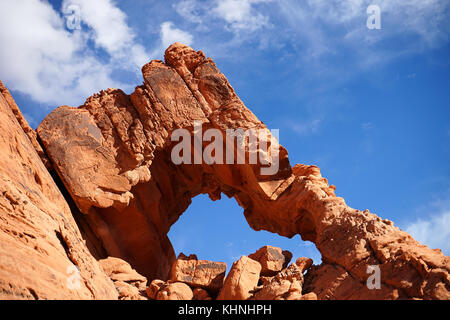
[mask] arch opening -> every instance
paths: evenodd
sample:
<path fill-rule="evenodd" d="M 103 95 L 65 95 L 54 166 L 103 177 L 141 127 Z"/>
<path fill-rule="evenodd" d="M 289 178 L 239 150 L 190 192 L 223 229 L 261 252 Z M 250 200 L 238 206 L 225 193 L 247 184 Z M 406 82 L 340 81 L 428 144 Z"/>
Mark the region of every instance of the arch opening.
<path fill-rule="evenodd" d="M 196 254 L 199 259 L 226 263 L 228 273 L 234 261 L 238 260 L 241 256 L 253 253 L 263 246 L 268 245 L 290 251 L 293 255 L 293 260 L 300 257 L 310 257 L 316 265 L 321 263 L 321 255 L 312 242 L 302 240 L 298 234 L 290 239 L 264 230 L 258 231 L 253 230 L 248 224 L 243 213 L 243 209 L 238 204 L 235 199 L 222 196 L 220 200 L 211 201 L 207 195 L 201 194 L 192 199 L 192 203 L 180 217 L 171 227 L 168 235 L 177 257 L 180 253 L 187 255 Z"/>

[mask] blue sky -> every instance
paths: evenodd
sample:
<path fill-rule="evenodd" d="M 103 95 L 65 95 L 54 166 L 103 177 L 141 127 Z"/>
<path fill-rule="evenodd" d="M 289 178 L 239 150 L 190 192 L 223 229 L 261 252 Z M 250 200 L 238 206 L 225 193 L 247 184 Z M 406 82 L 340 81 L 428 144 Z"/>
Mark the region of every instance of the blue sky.
<path fill-rule="evenodd" d="M 212 57 L 245 103 L 269 128 L 280 130 L 280 143 L 288 149 L 291 163 L 315 164 L 351 207 L 363 210 L 367 209 L 409 231 L 419 240 L 450 255 L 450 23 L 450 2 L 434 0 L 388 0 L 298 1 L 288 0 L 154 1 L 70 0 L 49 2 L 29 0 L 26 5 L 17 1 L 0 0 L 0 77 L 8 87 L 32 126 L 36 127 L 46 114 L 59 105 L 80 105 L 92 93 L 108 87 L 119 87 L 129 93 L 142 82 L 140 66 L 151 59 L 161 59 L 166 46 L 175 41 L 184 42 Z M 294 257 L 309 256 L 320 262 L 320 255 L 310 243 L 302 242 L 298 236 L 288 240 L 266 232 L 254 232 L 246 223 L 242 211 L 231 198 L 213 202 L 205 196 L 198 196 L 169 233 L 177 252 L 195 253 L 202 259 L 230 262 L 267 244 L 279 246 L 294 252 Z M 81 30 L 68 30 L 63 11 L 69 4 L 80 7 Z M 381 7 L 381 30 L 368 30 L 366 8 L 372 4 Z"/>

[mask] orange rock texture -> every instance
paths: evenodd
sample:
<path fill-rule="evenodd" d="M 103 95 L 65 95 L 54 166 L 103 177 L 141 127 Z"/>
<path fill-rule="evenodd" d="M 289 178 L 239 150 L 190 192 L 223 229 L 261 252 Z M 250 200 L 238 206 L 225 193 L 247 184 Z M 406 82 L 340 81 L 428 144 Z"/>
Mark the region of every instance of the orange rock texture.
<path fill-rule="evenodd" d="M 212 280 L 221 277 L 223 266 L 195 259 L 177 259 L 166 233 L 191 203 L 191 199 L 200 194 L 208 194 L 212 200 L 219 200 L 222 193 L 235 199 L 242 208 L 248 223 L 255 230 L 266 230 L 289 238 L 299 233 L 303 239 L 314 243 L 322 255 L 323 264 L 311 267 L 309 259 L 301 259 L 287 267 L 291 256 L 276 248 L 265 247 L 235 263 L 223 283 L 217 298 L 233 299 L 450 299 L 450 258 L 419 243 L 392 223 L 368 212 L 350 208 L 321 175 L 318 167 L 299 164 L 291 167 L 286 151 L 281 145 L 278 159 L 269 156 L 268 164 L 278 161 L 279 169 L 275 175 L 264 175 L 261 170 L 267 163 L 247 164 L 174 164 L 170 153 L 176 143 L 171 138 L 174 130 L 183 128 L 195 135 L 194 121 L 201 122 L 203 131 L 215 127 L 225 136 L 227 129 L 260 129 L 267 132 L 269 150 L 275 146 L 265 125 L 244 105 L 211 58 L 180 43 L 175 43 L 165 51 L 165 62 L 153 60 L 142 68 L 144 82 L 130 96 L 117 89 L 109 89 L 89 97 L 83 105 L 77 108 L 62 106 L 50 113 L 37 128 L 38 139 L 17 122 L 13 107 L 3 98 L 1 115 L 2 150 L 8 150 L 2 159 L 0 186 L 8 190 L 1 199 L 0 208 L 5 219 L 0 220 L 1 237 L 9 237 L 13 247 L 40 240 L 54 244 L 47 252 L 55 261 L 76 260 L 73 255 L 91 260 L 113 256 L 124 260 L 149 280 L 148 297 L 160 299 L 190 299 L 215 297 L 211 290 Z M 46 230 L 41 236 L 36 230 L 33 239 L 17 236 L 32 227 L 18 218 L 26 206 L 10 197 L 24 199 L 48 221 L 34 228 L 52 228 L 59 231 L 69 248 L 67 255 L 57 236 Z M 115 288 L 94 260 L 77 264 L 92 283 L 83 298 L 97 298 L 117 296 L 117 290 L 111 295 L 97 288 Z M 66 201 L 74 201 L 72 212 L 86 237 L 92 256 L 80 240 L 80 233 L 67 205 L 42 162 L 58 175 L 68 193 Z M 0 287 L 20 271 L 5 269 L 8 257 L 23 249 L 1 252 Z M 381 289 L 369 289 L 366 285 L 368 266 L 379 266 L 381 277 Z M 50 279 L 40 291 L 53 298 Z M 251 158 L 253 150 L 245 149 L 245 159 Z M 191 269 L 195 266 L 204 265 L 204 271 Z M 9 280 L 14 285 L 20 284 L 20 280 Z M 44 264 L 51 264 L 54 260 L 47 258 Z M 24 178 L 18 178 L 17 172 L 23 173 Z M 24 297 L 31 297 L 24 288 Z M 36 198 L 34 191 L 40 192 L 41 196 Z M 16 233 L 9 231 L 14 226 Z"/>
<path fill-rule="evenodd" d="M 182 253 L 173 264 L 171 270 L 171 278 L 166 281 L 158 279 L 153 280 L 147 288 L 147 295 L 149 299 L 156 300 L 278 300 L 318 300 L 315 292 L 307 292 L 303 289 L 304 279 L 304 274 L 312 265 L 313 261 L 308 258 L 298 258 L 296 262 L 287 266 L 289 261 L 285 261 L 285 256 L 292 257 L 291 253 L 272 246 L 266 246 L 259 249 L 256 253 L 258 261 L 243 255 L 239 260 L 235 261 L 225 279 L 224 278 L 226 267 L 225 263 L 202 260 L 197 260 L 195 254 L 187 257 Z M 272 276 L 263 276 L 262 272 L 267 264 L 268 258 L 275 262 L 275 257 L 285 265 L 282 269 L 270 272 Z M 210 281 L 211 277 L 215 281 Z"/>
<path fill-rule="evenodd" d="M 37 141 L 35 132 L 29 127 L 8 91 L 0 81 L 0 239 L 0 299 L 117 299 L 117 293 L 112 282 L 91 254 L 85 244 L 68 204 L 41 159 L 46 159 Z"/>
<path fill-rule="evenodd" d="M 203 288 L 215 292 L 221 289 L 226 271 L 226 264 L 222 262 L 215 262 L 204 260 L 199 260 L 194 256 L 187 257 L 181 254 L 173 264 L 171 268 L 170 280 L 177 282 L 177 281 L 186 283 L 194 287 Z"/>

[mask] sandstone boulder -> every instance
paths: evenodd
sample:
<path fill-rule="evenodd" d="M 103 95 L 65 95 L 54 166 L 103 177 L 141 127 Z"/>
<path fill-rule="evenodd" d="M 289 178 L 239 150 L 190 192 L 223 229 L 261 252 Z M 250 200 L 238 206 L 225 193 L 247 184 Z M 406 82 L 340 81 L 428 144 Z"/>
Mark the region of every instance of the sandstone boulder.
<path fill-rule="evenodd" d="M 215 292 L 219 291 L 223 284 L 227 267 L 226 268 L 226 263 L 220 262 L 216 262 L 205 260 L 197 260 L 197 256 L 193 255 L 187 257 L 181 253 L 177 260 L 173 264 L 171 270 L 170 280 L 176 282 L 183 282 L 192 287 L 199 287 Z"/>
<path fill-rule="evenodd" d="M 156 297 L 156 300 L 192 300 L 193 296 L 193 293 L 190 287 L 184 283 L 179 282 L 175 282 L 173 283 L 169 283 L 162 288 L 158 293 Z"/>
<path fill-rule="evenodd" d="M 293 293 L 298 293 L 301 298 L 301 293 L 302 289 L 301 285 L 297 280 L 291 281 L 284 279 L 278 279 L 280 280 L 272 281 L 265 285 L 258 291 L 254 295 L 254 300 L 284 300 Z"/>
<path fill-rule="evenodd" d="M 262 285 L 254 294 L 254 300 L 299 300 L 302 296 L 302 288 L 304 280 L 303 272 L 312 265 L 312 260 L 307 258 L 299 258 L 296 262 L 290 265 L 286 268 L 272 277 L 265 277 L 261 279 Z"/>
<path fill-rule="evenodd" d="M 121 300 L 147 300 L 147 299 L 137 287 L 126 282 L 122 281 L 115 281 L 114 283 L 115 287 L 118 292 L 120 301 Z"/>
<path fill-rule="evenodd" d="M 260 275 L 261 267 L 260 263 L 246 256 L 242 256 L 239 260 L 235 262 L 226 278 L 223 286 L 217 298 L 219 300 L 247 300 L 252 296 L 252 292 L 255 288 L 257 286 Z"/>
<path fill-rule="evenodd" d="M 211 297 L 207 291 L 201 288 L 195 288 L 193 291 L 193 300 L 212 300 L 212 298 Z"/>
<path fill-rule="evenodd" d="M 317 295 L 313 292 L 309 293 L 308 293 L 301 296 L 300 300 L 318 300 Z M 287 300 L 289 300 L 288 298 Z"/>
<path fill-rule="evenodd" d="M 309 270 L 305 276 L 304 288 L 303 291 L 306 292 L 314 293 L 319 300 L 389 300 L 404 299 L 406 298 L 402 292 L 393 287 L 381 283 L 381 288 L 372 290 L 367 287 L 365 283 L 353 278 L 346 270 L 336 265 L 323 263 L 319 266 L 314 266 Z"/>
<path fill-rule="evenodd" d="M 254 253 L 249 255 L 248 257 L 260 263 L 262 267 L 261 272 L 261 276 L 272 276 L 286 267 L 289 263 L 292 258 L 292 253 L 286 250 L 283 252 L 281 248 L 270 246 L 264 246 L 258 250 Z"/>
<path fill-rule="evenodd" d="M 299 268 L 299 272 L 303 273 L 308 270 L 310 269 L 313 264 L 313 260 L 309 258 L 305 257 L 301 257 L 296 260 L 295 265 Z"/>
<path fill-rule="evenodd" d="M 157 295 L 160 290 L 166 286 L 166 282 L 165 282 L 161 280 L 155 279 L 150 284 L 146 289 L 146 293 L 148 298 L 154 300 L 158 299 L 157 298 Z"/>
<path fill-rule="evenodd" d="M 146 278 L 139 274 L 125 261 L 121 259 L 113 257 L 109 257 L 105 259 L 99 260 L 100 265 L 105 272 L 111 279 L 114 283 L 119 293 L 119 298 L 122 299 L 133 300 L 136 298 L 141 299 L 145 299 L 145 295 L 147 280 Z"/>

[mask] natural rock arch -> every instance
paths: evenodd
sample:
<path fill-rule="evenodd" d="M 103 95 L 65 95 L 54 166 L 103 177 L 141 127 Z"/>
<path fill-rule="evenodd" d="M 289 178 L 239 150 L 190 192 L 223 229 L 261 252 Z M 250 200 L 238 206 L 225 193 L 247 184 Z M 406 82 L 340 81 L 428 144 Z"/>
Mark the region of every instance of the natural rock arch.
<path fill-rule="evenodd" d="M 344 298 L 366 297 L 379 298 L 449 298 L 450 284 L 450 260 L 440 252 L 419 244 L 406 233 L 395 227 L 391 221 L 383 220 L 367 211 L 362 212 L 348 207 L 343 199 L 335 196 L 334 187 L 329 185 L 316 166 L 296 165 L 291 168 L 285 148 L 280 148 L 280 169 L 275 176 L 262 176 L 259 170 L 262 165 L 245 165 L 207 164 L 175 165 L 171 160 L 170 153 L 173 146 L 170 137 L 174 129 L 183 128 L 193 131 L 193 121 L 201 121 L 204 129 L 216 128 L 225 133 L 228 128 L 267 129 L 242 102 L 212 60 L 184 45 L 175 43 L 166 50 L 165 63 L 155 60 L 142 67 L 144 83 L 128 96 L 120 90 L 108 89 L 92 96 L 80 108 L 60 107 L 46 117 L 37 130 L 44 147 L 54 167 L 79 209 L 85 214 L 89 224 L 109 255 L 120 257 L 128 261 L 150 280 L 155 278 L 166 279 L 171 264 L 175 258 L 172 246 L 167 236 L 170 227 L 187 208 L 192 198 L 201 193 L 207 193 L 213 201 L 222 193 L 237 200 L 250 226 L 257 231 L 263 229 L 288 237 L 300 234 L 302 239 L 314 242 L 322 255 L 323 265 L 312 268 L 307 284 L 319 293 L 319 299 L 339 295 Z M 381 290 L 368 290 L 365 286 L 368 265 L 380 265 L 383 283 Z M 348 293 L 348 283 L 354 290 Z M 322 288 L 325 284 L 331 289 Z"/>

